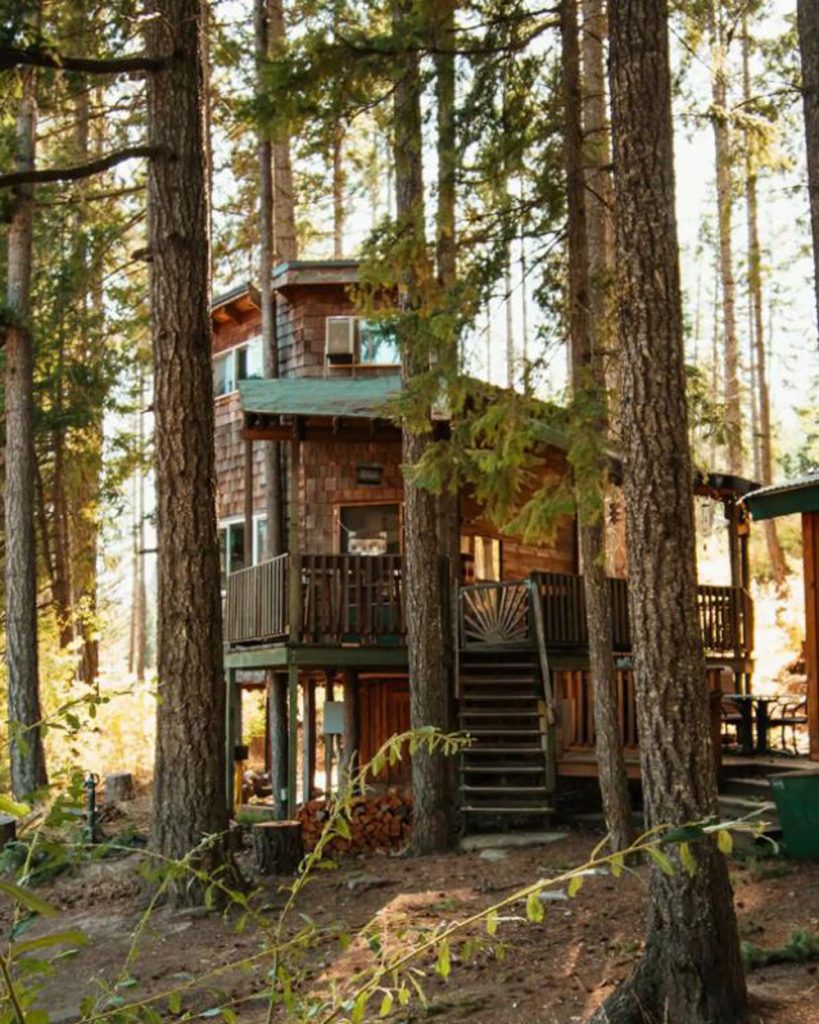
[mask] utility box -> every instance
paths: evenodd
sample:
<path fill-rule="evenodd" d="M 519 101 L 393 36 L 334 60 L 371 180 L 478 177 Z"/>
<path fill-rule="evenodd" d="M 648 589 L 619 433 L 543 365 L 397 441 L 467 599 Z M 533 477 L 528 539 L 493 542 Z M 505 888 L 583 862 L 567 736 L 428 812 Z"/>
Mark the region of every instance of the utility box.
<path fill-rule="evenodd" d="M 326 701 L 324 704 L 323 735 L 343 735 L 344 729 L 344 703 L 340 701 Z"/>
<path fill-rule="evenodd" d="M 790 857 L 819 859 L 819 772 L 798 771 L 771 776 L 770 783 L 783 832 L 783 840 L 786 852 Z"/>

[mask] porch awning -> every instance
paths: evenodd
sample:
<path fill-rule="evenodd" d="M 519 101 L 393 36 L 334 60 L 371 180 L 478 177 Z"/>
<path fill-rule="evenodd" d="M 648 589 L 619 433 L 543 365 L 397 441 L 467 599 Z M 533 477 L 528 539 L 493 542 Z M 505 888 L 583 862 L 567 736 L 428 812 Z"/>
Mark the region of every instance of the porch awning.
<path fill-rule="evenodd" d="M 786 483 L 767 486 L 747 494 L 743 500 L 755 521 L 770 519 L 794 513 L 815 512 L 819 511 L 819 472 L 813 472 Z"/>
<path fill-rule="evenodd" d="M 244 415 L 277 415 L 307 417 L 352 418 L 374 419 L 385 417 L 388 402 L 399 394 L 402 379 L 398 375 L 355 378 L 290 378 L 245 380 L 238 384 Z"/>

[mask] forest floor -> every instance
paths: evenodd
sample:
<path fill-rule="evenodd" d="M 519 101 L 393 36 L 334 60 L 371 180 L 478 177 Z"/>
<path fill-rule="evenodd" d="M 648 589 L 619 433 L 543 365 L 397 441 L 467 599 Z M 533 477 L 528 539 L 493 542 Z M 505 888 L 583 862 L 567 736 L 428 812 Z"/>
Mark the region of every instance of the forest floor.
<path fill-rule="evenodd" d="M 156 910 L 141 927 L 139 854 L 119 858 L 86 863 L 39 888 L 37 893 L 60 908 L 57 917 L 39 919 L 25 937 L 74 928 L 85 933 L 88 943 L 53 961 L 54 974 L 45 981 L 36 1004 L 48 1010 L 52 1024 L 67 1024 L 77 1018 L 80 1002 L 90 995 L 100 996 L 122 978 L 115 1002 L 131 1003 L 153 996 L 162 1020 L 173 1020 L 180 1011 L 220 1018 L 214 1007 L 231 1006 L 241 1022 L 265 1020 L 264 977 L 271 963 L 258 958 L 261 935 L 255 924 L 237 931 L 238 913 Z M 435 1019 L 442 1024 L 565 1024 L 583 1020 L 631 970 L 640 954 L 646 899 L 646 868 L 615 879 L 607 875 L 589 878 L 576 898 L 550 900 L 543 923 L 527 923 L 522 905 L 501 913 L 495 938 L 504 941 L 505 955 L 499 962 L 488 949 L 465 952 L 453 943 L 451 974 L 446 982 L 436 975 L 432 959 L 420 964 L 428 1005 L 426 1011 L 417 1000 L 393 1011 L 388 1019 L 406 1024 Z M 393 856 L 344 859 L 337 870 L 321 871 L 301 894 L 296 910 L 322 925 L 337 924 L 354 937 L 346 950 L 334 939 L 305 953 L 303 984 L 325 990 L 334 978 L 340 985 L 372 957 L 367 942 L 354 936 L 370 921 L 386 941 L 400 941 L 401 929 L 430 927 L 461 919 L 534 880 L 583 863 L 600 837 L 592 830 L 569 830 L 564 838 L 546 845 L 488 853 L 458 853 L 416 860 Z M 746 856 L 732 858 L 731 867 L 742 938 L 757 947 L 780 948 L 797 929 L 819 936 L 819 864 Z M 758 968 L 749 974 L 754 1024 L 819 1024 L 819 964 L 813 962 Z M 253 902 L 273 924 L 283 903 L 282 879 L 262 879 Z M 240 858 L 248 873 L 253 869 L 250 852 Z M 364 1020 L 378 1018 L 379 997 Z M 181 986 L 181 1004 L 167 993 Z M 235 964 L 254 957 L 243 968 Z"/>

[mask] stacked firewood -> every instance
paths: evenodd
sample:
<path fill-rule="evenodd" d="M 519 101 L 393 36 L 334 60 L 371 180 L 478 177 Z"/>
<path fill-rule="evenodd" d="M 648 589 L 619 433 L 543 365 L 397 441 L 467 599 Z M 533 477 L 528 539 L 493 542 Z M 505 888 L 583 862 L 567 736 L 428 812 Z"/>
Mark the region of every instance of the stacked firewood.
<path fill-rule="evenodd" d="M 392 787 L 377 795 L 360 796 L 353 799 L 349 819 L 350 839 L 336 837 L 327 847 L 328 854 L 351 853 L 384 853 L 405 848 L 411 836 L 412 795 Z M 327 801 L 323 798 L 309 801 L 298 809 L 296 817 L 302 824 L 305 849 L 313 850 L 330 816 Z"/>

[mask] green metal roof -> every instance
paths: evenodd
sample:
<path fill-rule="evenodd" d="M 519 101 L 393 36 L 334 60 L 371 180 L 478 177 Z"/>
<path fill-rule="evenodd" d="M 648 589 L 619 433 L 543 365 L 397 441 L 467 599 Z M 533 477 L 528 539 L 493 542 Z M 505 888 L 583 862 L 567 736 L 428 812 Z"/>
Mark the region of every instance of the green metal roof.
<path fill-rule="evenodd" d="M 301 416 L 355 417 L 370 419 L 386 415 L 385 405 L 400 392 L 401 380 L 399 375 L 356 378 L 302 378 L 255 379 L 239 382 L 239 389 L 243 411 L 247 414 L 271 414 Z"/>
<path fill-rule="evenodd" d="M 743 500 L 755 521 L 770 519 L 794 513 L 811 512 L 819 511 L 819 472 L 813 472 L 786 483 L 767 486 L 747 494 Z"/>

